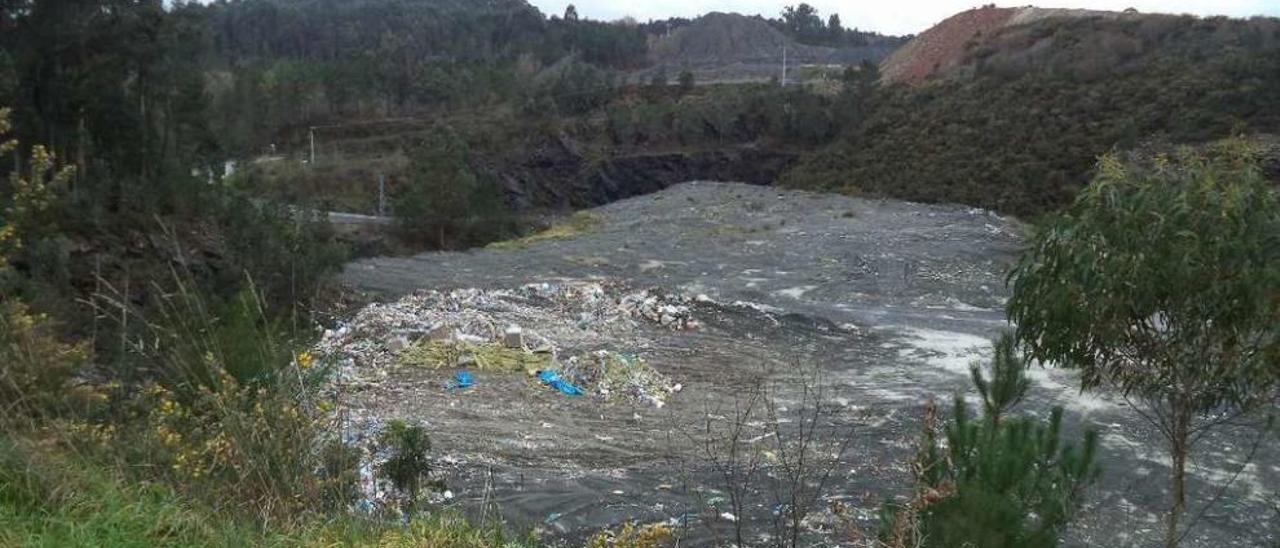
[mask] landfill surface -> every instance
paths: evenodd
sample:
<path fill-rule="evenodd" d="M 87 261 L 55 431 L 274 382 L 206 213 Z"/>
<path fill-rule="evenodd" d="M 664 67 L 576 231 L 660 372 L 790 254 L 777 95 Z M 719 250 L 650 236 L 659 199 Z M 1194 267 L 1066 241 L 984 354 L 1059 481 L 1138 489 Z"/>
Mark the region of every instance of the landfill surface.
<path fill-rule="evenodd" d="M 769 462 L 736 516 L 722 472 L 708 457 L 708 440 L 734 427 L 734 417 L 755 387 L 769 386 L 775 420 L 746 420 L 740 446 L 760 443 L 804 408 L 805 386 L 823 386 L 818 447 L 840 460 L 820 500 L 803 524 L 805 545 L 859 545 L 859 533 L 873 532 L 881 502 L 910 492 L 910 468 L 926 401 L 936 400 L 945 411 L 957 393 L 972 399 L 968 365 L 990 355 L 991 340 L 1004 330 L 1005 275 L 1028 229 L 1013 220 L 970 207 L 871 200 L 729 183 L 693 182 L 597 208 L 598 228 L 569 238 L 540 240 L 524 246 L 363 260 L 348 265 L 342 278 L 379 301 L 327 334 L 318 351 L 339 363 L 336 383 L 351 442 L 366 443 L 391 418 L 427 425 L 438 475 L 450 490 L 440 501 L 484 517 L 496 510 L 514 530 L 533 530 L 549 541 L 575 546 L 595 531 L 630 521 L 676 524 L 683 545 L 728 545 L 740 527 L 749 545 L 771 543 L 786 512 Z M 1082 392 L 1072 371 L 1034 368 L 1030 396 L 1015 412 L 1045 417 L 1053 406 L 1065 407 L 1065 435 L 1078 441 L 1083 427 L 1100 432 L 1102 475 L 1064 539 L 1067 546 L 1149 546 L 1161 544 L 1169 467 L 1158 435 L 1118 394 Z M 1201 439 L 1188 481 L 1195 525 L 1185 546 L 1273 546 L 1280 541 L 1280 517 L 1271 506 L 1280 487 L 1280 443 L 1274 435 L 1259 439 L 1254 424 L 1238 421 Z M 546 379 L 561 380 L 582 392 L 574 396 Z M 1201 514 L 1201 501 L 1218 500 Z"/>

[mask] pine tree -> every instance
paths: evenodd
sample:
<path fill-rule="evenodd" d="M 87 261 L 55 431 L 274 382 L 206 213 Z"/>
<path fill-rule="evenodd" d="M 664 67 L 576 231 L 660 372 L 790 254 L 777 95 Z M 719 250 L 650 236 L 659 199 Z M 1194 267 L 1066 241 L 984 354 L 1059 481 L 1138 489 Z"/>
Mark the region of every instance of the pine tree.
<path fill-rule="evenodd" d="M 918 484 L 916 497 L 907 504 L 887 506 L 882 517 L 882 539 L 891 546 L 923 546 L 930 547 L 981 546 L 990 548 L 1057 545 L 1059 535 L 1077 511 L 1086 488 L 1096 479 L 1099 471 L 1096 461 L 1097 434 L 1089 430 L 1080 445 L 1062 444 L 1062 408 L 1054 408 L 1047 423 L 1028 417 L 1002 418 L 1023 399 L 1029 386 L 1024 363 L 1016 354 L 1013 338 L 1006 334 L 995 343 L 996 352 L 987 375 L 975 364 L 971 369 L 972 379 L 984 403 L 983 415 L 973 418 L 963 397 L 956 396 L 950 423 L 937 427 L 936 408 L 928 406 L 925 431 L 915 463 Z M 945 445 L 938 441 L 945 436 Z"/>
<path fill-rule="evenodd" d="M 480 181 L 467 163 L 469 154 L 466 144 L 448 129 L 438 129 L 431 132 L 416 148 L 411 158 L 411 182 L 394 198 L 393 207 L 400 226 L 410 236 L 434 233 L 441 247 L 446 247 L 449 233 L 457 233 L 473 214 L 474 199 L 481 186 Z"/>
<path fill-rule="evenodd" d="M 678 79 L 681 93 L 686 94 L 694 90 L 695 84 L 695 77 L 691 70 L 686 69 L 681 72 Z"/>

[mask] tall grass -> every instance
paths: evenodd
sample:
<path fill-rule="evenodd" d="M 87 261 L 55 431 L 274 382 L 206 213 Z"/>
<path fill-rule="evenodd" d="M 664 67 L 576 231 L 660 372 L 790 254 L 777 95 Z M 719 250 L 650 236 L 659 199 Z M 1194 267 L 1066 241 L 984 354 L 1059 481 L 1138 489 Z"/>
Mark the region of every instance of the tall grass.
<path fill-rule="evenodd" d="M 514 537 L 498 527 L 477 528 L 456 513 L 442 513 L 420 518 L 404 525 L 391 525 L 342 514 L 311 518 L 291 524 L 264 524 L 214 510 L 180 494 L 161 482 L 131 482 L 118 472 L 37 443 L 0 439 L 0 546 L 80 547 L 221 546 L 306 546 L 453 547 L 464 548 L 533 546 L 531 539 Z"/>

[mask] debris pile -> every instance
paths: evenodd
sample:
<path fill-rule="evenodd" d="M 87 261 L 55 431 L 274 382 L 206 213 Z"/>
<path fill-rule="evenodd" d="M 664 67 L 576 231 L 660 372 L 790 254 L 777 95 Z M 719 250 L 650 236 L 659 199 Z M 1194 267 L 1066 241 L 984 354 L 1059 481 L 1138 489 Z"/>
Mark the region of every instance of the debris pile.
<path fill-rule="evenodd" d="M 639 357 L 600 350 L 595 352 L 569 358 L 561 367 L 561 375 L 580 385 L 590 387 L 594 394 L 606 399 L 617 397 L 623 397 L 659 408 L 663 406 L 667 395 L 681 390 L 681 385 L 675 384 Z"/>
<path fill-rule="evenodd" d="M 340 365 L 339 381 L 378 382 L 396 367 L 457 368 L 496 372 L 522 372 L 532 376 L 541 371 L 553 371 L 566 380 L 601 398 L 625 397 L 659 407 L 673 387 L 667 378 L 637 357 L 616 352 L 618 341 L 633 341 L 638 323 L 649 323 L 675 330 L 699 328 L 690 308 L 691 299 L 654 290 L 632 291 L 612 282 L 567 282 L 555 284 L 532 284 L 509 290 L 462 289 L 450 291 L 422 291 L 394 302 L 373 304 L 360 311 L 351 322 L 325 334 L 315 351 Z"/>
<path fill-rule="evenodd" d="M 675 330 L 696 329 L 701 326 L 693 318 L 688 305 L 690 299 L 682 296 L 668 294 L 654 290 L 647 290 L 642 292 L 625 295 L 619 302 L 619 306 L 631 316 L 645 319 Z"/>

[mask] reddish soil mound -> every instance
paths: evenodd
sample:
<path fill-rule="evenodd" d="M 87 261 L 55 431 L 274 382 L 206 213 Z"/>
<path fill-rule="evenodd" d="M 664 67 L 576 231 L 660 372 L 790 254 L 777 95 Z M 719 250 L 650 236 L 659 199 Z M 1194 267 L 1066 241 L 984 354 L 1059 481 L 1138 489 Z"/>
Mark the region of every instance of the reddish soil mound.
<path fill-rule="evenodd" d="M 961 60 L 965 52 L 965 45 L 976 36 L 989 35 L 1006 25 L 1020 9 L 1009 8 L 983 7 L 959 13 L 941 22 L 913 39 L 886 59 L 881 66 L 881 74 L 886 81 L 913 84 L 919 84 L 935 73 L 945 69 Z"/>

